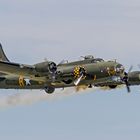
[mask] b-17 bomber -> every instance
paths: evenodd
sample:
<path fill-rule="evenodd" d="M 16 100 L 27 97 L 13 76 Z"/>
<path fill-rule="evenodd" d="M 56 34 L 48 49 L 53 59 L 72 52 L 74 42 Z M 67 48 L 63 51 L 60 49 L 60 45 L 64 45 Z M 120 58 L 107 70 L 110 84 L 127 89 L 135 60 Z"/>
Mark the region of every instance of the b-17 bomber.
<path fill-rule="evenodd" d="M 2 45 L 0 45 L 0 89 L 44 89 L 46 93 L 50 94 L 54 92 L 56 88 L 65 88 L 72 87 L 85 86 L 89 88 L 96 87 L 108 87 L 112 89 L 114 89 L 118 87 L 116 86 L 122 85 L 126 85 L 127 91 L 130 92 L 130 86 L 133 85 L 139 85 L 140 83 L 140 73 L 139 71 L 131 72 L 125 72 L 125 69 L 123 65 L 115 60 L 113 61 L 106 61 L 101 58 L 96 58 L 91 55 L 85 56 L 82 60 L 73 62 L 63 61 L 62 63 L 58 64 L 52 61 L 46 61 L 32 65 L 23 64 L 10 62 L 8 58 L 6 56 L 3 50 Z"/>

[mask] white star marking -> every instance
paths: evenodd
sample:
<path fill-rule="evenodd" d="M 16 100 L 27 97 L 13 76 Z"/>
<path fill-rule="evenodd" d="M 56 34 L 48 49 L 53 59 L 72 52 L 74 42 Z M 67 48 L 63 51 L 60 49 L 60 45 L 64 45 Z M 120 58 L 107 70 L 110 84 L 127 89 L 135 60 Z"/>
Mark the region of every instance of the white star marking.
<path fill-rule="evenodd" d="M 26 86 L 30 86 L 31 85 L 30 80 L 31 79 L 24 79 L 25 83 L 26 81 Z"/>

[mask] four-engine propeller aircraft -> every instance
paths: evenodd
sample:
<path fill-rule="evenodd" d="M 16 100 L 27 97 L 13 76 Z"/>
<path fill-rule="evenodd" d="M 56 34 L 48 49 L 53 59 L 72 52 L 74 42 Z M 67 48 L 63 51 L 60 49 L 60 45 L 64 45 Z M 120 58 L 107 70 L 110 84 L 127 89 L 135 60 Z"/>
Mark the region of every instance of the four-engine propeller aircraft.
<path fill-rule="evenodd" d="M 83 85 L 92 88 L 92 86 L 102 87 L 107 86 L 111 88 L 115 88 L 119 85 L 125 84 L 127 88 L 128 92 L 130 92 L 130 90 L 129 86 L 132 85 L 136 85 L 140 84 L 140 72 L 132 72 L 126 73 L 123 65 L 115 61 L 104 61 L 103 59 L 99 58 L 95 58 L 92 56 L 85 56 L 83 60 L 79 61 L 71 62 L 67 62 L 56 65 L 55 63 L 51 61 L 47 61 L 39 63 L 32 65 L 28 65 L 10 62 L 6 56 L 3 50 L 1 44 L 0 46 L 0 88 L 3 89 L 43 89 L 48 93 L 50 94 L 54 92 L 56 88 L 63 88 L 77 86 L 81 86 Z"/>

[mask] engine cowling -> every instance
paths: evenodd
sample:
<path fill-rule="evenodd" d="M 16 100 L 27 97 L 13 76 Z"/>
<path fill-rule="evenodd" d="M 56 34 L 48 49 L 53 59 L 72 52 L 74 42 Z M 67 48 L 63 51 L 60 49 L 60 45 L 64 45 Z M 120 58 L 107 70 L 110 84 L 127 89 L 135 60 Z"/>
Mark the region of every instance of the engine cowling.
<path fill-rule="evenodd" d="M 51 73 L 55 73 L 57 70 L 57 65 L 53 62 L 49 61 L 51 62 L 44 62 L 36 64 L 35 67 L 36 71 L 39 72 L 47 73 L 47 72 Z"/>
<path fill-rule="evenodd" d="M 57 65 L 53 62 L 49 62 L 48 67 L 48 68 L 51 73 L 55 73 L 57 70 Z"/>

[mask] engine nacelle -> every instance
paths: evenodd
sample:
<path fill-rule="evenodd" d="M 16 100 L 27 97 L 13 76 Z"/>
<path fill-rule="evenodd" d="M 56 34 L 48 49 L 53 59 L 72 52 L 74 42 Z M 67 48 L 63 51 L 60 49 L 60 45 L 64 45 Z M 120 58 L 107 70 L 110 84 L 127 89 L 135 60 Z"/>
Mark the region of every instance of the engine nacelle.
<path fill-rule="evenodd" d="M 53 62 L 49 62 L 48 66 L 48 70 L 52 73 L 55 73 L 57 70 L 57 65 Z"/>
<path fill-rule="evenodd" d="M 45 62 L 39 63 L 35 65 L 35 68 L 37 72 L 48 73 L 48 72 L 51 73 L 55 73 L 57 70 L 57 65 L 53 62 L 49 61 L 51 62 Z"/>
<path fill-rule="evenodd" d="M 128 81 L 130 85 L 140 85 L 140 71 L 135 71 L 128 73 L 128 77 L 129 81 Z"/>

